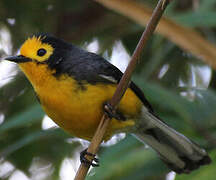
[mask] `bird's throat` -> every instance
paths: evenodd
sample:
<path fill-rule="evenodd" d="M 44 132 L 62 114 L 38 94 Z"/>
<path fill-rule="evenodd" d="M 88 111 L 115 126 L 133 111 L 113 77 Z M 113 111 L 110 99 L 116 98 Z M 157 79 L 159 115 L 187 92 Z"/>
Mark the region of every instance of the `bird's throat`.
<path fill-rule="evenodd" d="M 20 63 L 19 66 L 20 68 L 24 73 L 35 89 L 36 89 L 45 85 L 51 80 L 49 79 L 55 79 L 55 77 L 51 74 L 55 73 L 55 71 L 50 69 L 46 64 L 38 64 L 34 62 L 27 62 L 25 63 Z"/>

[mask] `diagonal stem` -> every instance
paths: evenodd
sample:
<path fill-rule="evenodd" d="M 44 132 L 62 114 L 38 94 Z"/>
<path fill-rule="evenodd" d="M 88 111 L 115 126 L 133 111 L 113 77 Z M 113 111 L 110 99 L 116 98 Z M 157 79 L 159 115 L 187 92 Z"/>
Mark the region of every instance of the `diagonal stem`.
<path fill-rule="evenodd" d="M 154 31 L 165 9 L 171 0 L 159 0 L 159 1 L 156 7 L 153 12 L 152 16 L 147 25 L 145 30 L 142 35 L 138 44 L 133 54 L 130 62 L 118 85 L 116 90 L 112 98 L 109 103 L 114 108 L 118 105 L 126 90 L 129 85 L 132 74 L 138 62 L 139 57 L 149 38 L 150 38 Z M 101 120 L 89 147 L 87 151 L 93 154 L 96 154 L 99 148 L 100 143 L 103 141 L 103 138 L 107 128 L 108 128 L 110 121 L 110 119 L 104 114 Z M 76 175 L 75 180 L 84 180 L 90 167 L 91 166 L 82 163 L 78 170 Z M 92 161 L 92 157 L 86 156 L 88 159 Z"/>

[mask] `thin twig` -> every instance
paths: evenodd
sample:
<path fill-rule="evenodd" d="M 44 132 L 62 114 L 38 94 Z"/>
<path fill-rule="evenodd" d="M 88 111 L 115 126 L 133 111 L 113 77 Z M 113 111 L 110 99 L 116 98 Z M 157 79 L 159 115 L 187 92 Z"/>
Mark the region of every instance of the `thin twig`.
<path fill-rule="evenodd" d="M 193 55 L 197 57 L 197 59 L 202 60 L 216 70 L 216 45 L 203 37 L 200 33 L 193 29 L 179 24 L 167 17 L 162 17 L 155 32 L 160 34 L 184 50 Z M 151 8 L 144 3 L 134 0 L 93 0 L 99 3 L 105 7 L 122 15 L 128 18 L 134 22 L 142 26 L 146 26 L 147 23 L 152 13 Z"/>
<path fill-rule="evenodd" d="M 147 25 L 145 30 L 142 35 L 138 44 L 133 54 L 130 62 L 118 85 L 116 90 L 112 98 L 109 103 L 114 108 L 117 106 L 125 92 L 130 82 L 131 77 L 136 65 L 138 62 L 139 57 L 142 51 L 148 40 L 154 31 L 166 7 L 169 4 L 170 0 L 159 0 L 159 1 L 148 24 Z M 89 147 L 87 151 L 93 154 L 96 154 L 99 148 L 99 146 L 102 141 L 107 128 L 110 122 L 110 119 L 104 114 L 101 120 Z M 76 175 L 75 180 L 84 180 L 87 174 L 88 170 L 90 166 L 87 165 L 82 163 L 78 170 L 77 174 Z M 92 161 L 92 156 L 87 156 L 85 157 Z"/>

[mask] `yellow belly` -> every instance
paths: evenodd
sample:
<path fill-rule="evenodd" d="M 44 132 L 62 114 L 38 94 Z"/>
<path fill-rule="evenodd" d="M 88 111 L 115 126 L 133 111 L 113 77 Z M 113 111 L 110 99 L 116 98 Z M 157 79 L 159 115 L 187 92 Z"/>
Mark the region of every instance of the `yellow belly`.
<path fill-rule="evenodd" d="M 20 67 L 26 75 L 32 84 L 39 98 L 40 98 L 41 104 L 44 110 L 50 118 L 66 131 L 75 136 L 89 140 L 93 137 L 95 131 L 103 114 L 103 103 L 111 99 L 114 92 L 117 86 L 113 84 L 106 85 L 98 84 L 95 85 L 87 84 L 84 85 L 85 89 L 80 88 L 76 81 L 70 77 L 66 75 L 62 75 L 57 78 L 52 75 L 52 71 L 48 69 L 46 65 L 41 65 L 39 66 L 32 62 L 20 64 Z M 105 139 L 107 140 L 114 133 L 118 131 L 123 131 L 127 128 L 134 125 L 134 120 L 141 111 L 142 103 L 133 92 L 132 90 L 128 89 L 125 94 L 118 107 L 118 110 L 122 112 L 128 119 L 125 121 L 120 121 L 113 118 L 107 132 Z M 37 68 L 37 71 L 34 69 Z"/>
<path fill-rule="evenodd" d="M 61 81 L 58 87 L 54 89 L 49 89 L 49 92 L 42 90 L 41 92 L 37 92 L 40 98 L 43 108 L 49 117 L 54 121 L 61 127 L 66 131 L 75 136 L 89 140 L 93 137 L 95 131 L 103 114 L 103 103 L 111 99 L 116 87 L 115 85 L 87 85 L 85 90 L 77 89 L 73 88 L 74 82 L 68 81 Z M 133 117 L 134 119 L 140 111 L 141 107 L 141 103 L 134 93 L 129 89 L 124 96 L 118 108 L 124 115 L 130 119 L 123 121 L 112 119 L 110 126 L 106 135 L 105 139 L 109 139 L 113 133 L 125 130 L 127 128 L 134 125 Z"/>

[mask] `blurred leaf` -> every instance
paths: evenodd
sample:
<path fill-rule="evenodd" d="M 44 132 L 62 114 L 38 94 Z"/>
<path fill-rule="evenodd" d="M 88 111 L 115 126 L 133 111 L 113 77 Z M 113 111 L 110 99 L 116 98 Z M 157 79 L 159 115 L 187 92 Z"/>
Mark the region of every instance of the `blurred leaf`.
<path fill-rule="evenodd" d="M 58 173 L 59 173 L 60 166 L 62 161 L 65 157 L 71 156 L 71 155 L 74 150 L 78 145 L 78 143 L 68 144 L 65 139 L 70 137 L 66 134 L 60 129 L 51 129 L 49 130 L 42 130 L 26 134 L 26 137 L 22 137 L 17 141 L 4 149 L 0 152 L 1 157 L 3 157 L 7 156 L 7 160 L 14 164 L 16 166 L 20 168 L 18 169 L 25 171 L 28 175 L 30 165 L 31 165 L 34 158 L 39 158 L 43 160 L 47 161 L 53 164 L 53 166 Z"/>
<path fill-rule="evenodd" d="M 0 135 L 9 130 L 13 128 L 18 128 L 28 124 L 34 123 L 36 121 L 41 120 L 44 115 L 44 113 L 41 108 L 39 104 L 33 106 L 21 113 L 17 116 L 15 116 L 10 119 L 9 119 L 4 123 L 0 126 Z"/>
<path fill-rule="evenodd" d="M 213 11 L 204 12 L 200 11 L 196 11 L 198 12 L 190 12 L 175 16 L 173 19 L 177 22 L 186 26 L 193 27 L 202 27 L 200 26 L 212 27 L 216 26 L 215 17 L 216 19 L 216 13 Z"/>
<path fill-rule="evenodd" d="M 51 129 L 49 130 L 43 130 L 29 134 L 13 144 L 12 144 L 4 149 L 0 151 L 0 157 L 5 157 L 25 146 L 41 138 L 46 137 L 47 139 L 47 136 L 52 136 L 57 134 L 60 135 L 59 131 L 62 131 L 58 129 Z"/>
<path fill-rule="evenodd" d="M 167 169 L 165 166 L 153 152 L 142 147 L 143 145 L 131 136 L 130 136 L 125 139 L 116 145 L 112 146 L 108 148 L 102 153 L 100 158 L 101 162 L 100 167 L 92 170 L 90 174 L 94 174 L 87 177 L 88 180 L 95 179 L 95 180 L 99 179 L 110 180 L 108 179 L 117 180 L 126 180 L 135 179 L 133 180 L 145 179 L 151 177 L 158 178 L 162 179 L 167 171 Z"/>
<path fill-rule="evenodd" d="M 214 9 L 215 1 L 216 0 L 204 0 L 206 1 L 201 1 L 200 4 L 199 11 L 206 11 L 213 10 Z"/>
<path fill-rule="evenodd" d="M 167 18 L 162 18 L 158 27 L 155 31 L 164 36 L 179 46 L 183 49 L 194 55 L 200 59 L 203 60 L 214 68 L 216 68 L 216 64 L 214 60 L 215 58 L 216 60 L 216 49 L 215 45 L 212 44 L 203 38 L 200 34 L 193 30 L 185 27 Z M 119 0 L 94 0 L 100 3 L 106 7 L 115 11 L 131 19 L 135 22 L 141 25 L 146 26 L 147 23 L 152 13 L 152 9 L 151 9 L 143 4 L 130 0 L 125 0 L 123 1 Z"/>

